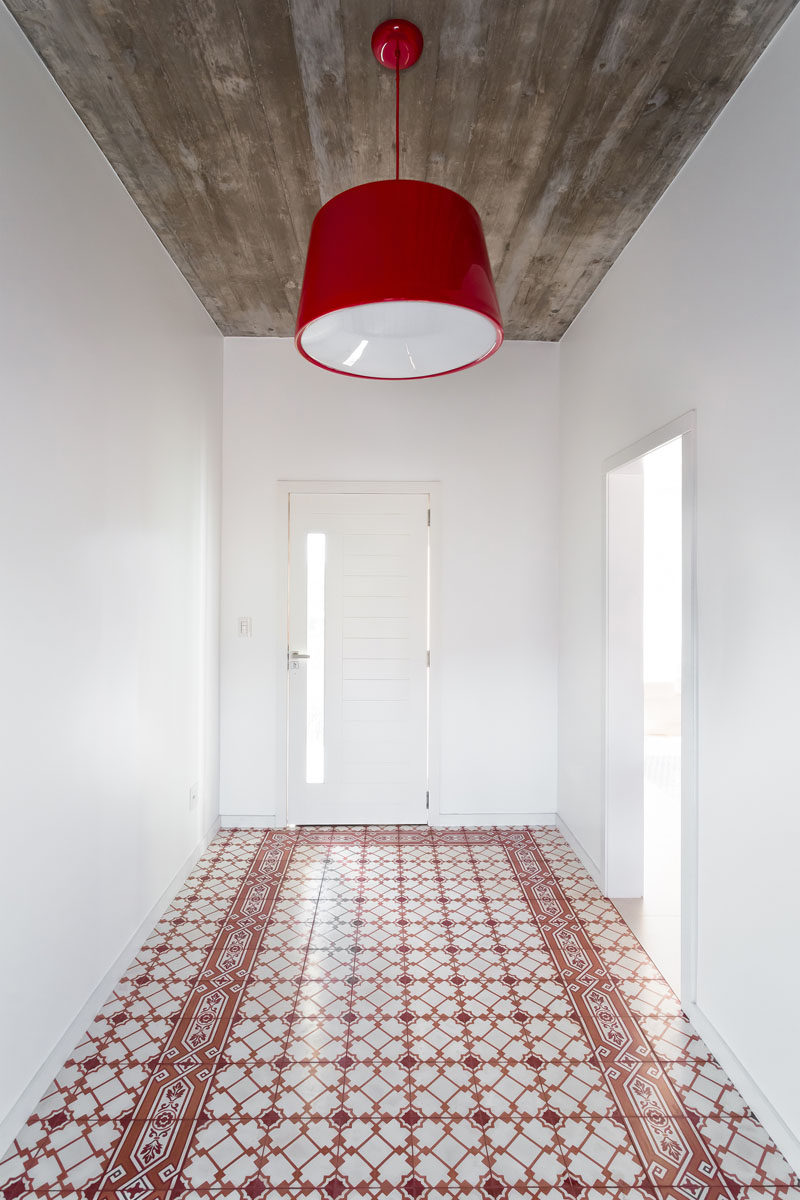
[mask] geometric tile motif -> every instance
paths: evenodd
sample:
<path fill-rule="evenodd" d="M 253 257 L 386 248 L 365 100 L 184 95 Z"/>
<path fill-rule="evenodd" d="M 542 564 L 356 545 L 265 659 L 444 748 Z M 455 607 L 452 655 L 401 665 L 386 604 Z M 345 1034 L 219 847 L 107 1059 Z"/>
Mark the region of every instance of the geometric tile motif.
<path fill-rule="evenodd" d="M 101 1186 L 132 1197 L 171 1186 L 179 1170 L 193 1127 L 208 1092 L 240 1002 L 274 900 L 291 853 L 292 838 L 271 831 L 265 834 L 211 947 L 201 971 L 173 1028 L 128 1126 L 106 1170 Z"/>
<path fill-rule="evenodd" d="M 752 1114 L 734 1086 L 716 1063 L 707 1059 L 694 1059 L 681 1062 L 668 1062 L 663 1067 L 672 1081 L 687 1114 L 710 1146 L 724 1176 L 730 1181 L 743 1187 L 770 1187 L 778 1183 L 798 1186 L 798 1180 L 763 1127 Z"/>
<path fill-rule="evenodd" d="M 610 1188 L 614 1189 L 646 1184 L 647 1180 L 637 1149 L 634 1135 L 630 1133 L 621 1117 L 588 1118 L 577 1115 L 567 1117 L 560 1125 L 558 1131 L 564 1154 L 564 1164 L 567 1175 L 587 1187 Z"/>
<path fill-rule="evenodd" d="M 227 832 L 216 837 L 0 1165 L 0 1200 L 227 1200 L 368 1200 L 785 1200 L 800 1200 L 800 1184 L 699 1038 L 642 948 L 555 829 L 479 830 L 383 827 L 310 827 L 282 833 Z"/>
<path fill-rule="evenodd" d="M 564 983 L 571 1002 L 594 1047 L 609 1090 L 617 1103 L 617 1114 L 582 1120 L 573 1116 L 561 1125 L 558 1133 L 569 1152 L 567 1164 L 569 1175 L 592 1187 L 619 1187 L 643 1183 L 641 1163 L 652 1185 L 695 1200 L 712 1188 L 718 1196 L 736 1196 L 709 1143 L 691 1120 L 669 1075 L 655 1060 L 656 1055 L 623 992 L 572 907 L 547 860 L 528 832 L 519 832 L 504 838 L 510 861 Z"/>

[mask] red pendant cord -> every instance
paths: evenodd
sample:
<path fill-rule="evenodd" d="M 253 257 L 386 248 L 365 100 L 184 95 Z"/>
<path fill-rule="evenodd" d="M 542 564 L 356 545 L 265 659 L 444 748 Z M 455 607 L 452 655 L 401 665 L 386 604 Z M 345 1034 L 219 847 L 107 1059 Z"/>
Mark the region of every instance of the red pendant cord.
<path fill-rule="evenodd" d="M 396 51 L 396 111 L 395 115 L 396 119 L 396 180 L 399 180 L 400 164 L 399 120 L 400 108 L 400 48 L 397 44 Z"/>

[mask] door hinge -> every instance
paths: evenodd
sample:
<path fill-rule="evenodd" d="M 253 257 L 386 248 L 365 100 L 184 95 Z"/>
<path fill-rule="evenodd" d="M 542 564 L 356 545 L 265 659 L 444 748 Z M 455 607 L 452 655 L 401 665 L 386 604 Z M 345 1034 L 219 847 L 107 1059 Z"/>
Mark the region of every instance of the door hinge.
<path fill-rule="evenodd" d="M 426 793 L 426 811 L 429 811 L 430 807 L 430 794 L 428 790 Z"/>
<path fill-rule="evenodd" d="M 431 512 L 430 507 L 427 512 L 427 524 L 429 528 L 431 524 Z"/>
<path fill-rule="evenodd" d="M 430 650 L 428 650 L 427 653 L 427 666 L 430 667 L 431 659 L 430 654 Z"/>

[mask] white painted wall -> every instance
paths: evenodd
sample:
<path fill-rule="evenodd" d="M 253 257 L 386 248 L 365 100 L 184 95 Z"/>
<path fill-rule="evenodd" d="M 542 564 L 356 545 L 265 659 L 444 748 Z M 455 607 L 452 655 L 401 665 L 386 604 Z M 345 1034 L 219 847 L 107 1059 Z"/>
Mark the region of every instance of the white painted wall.
<path fill-rule="evenodd" d="M 560 812 L 596 861 L 601 849 L 602 610 L 601 461 L 688 409 L 697 409 L 699 666 L 699 1006 L 795 1135 L 800 1137 L 800 1039 L 797 1035 L 800 908 L 797 734 L 800 669 L 800 360 L 800 242 L 799 229 L 800 11 L 789 20 L 564 338 L 561 346 L 562 408 L 560 719 Z"/>
<path fill-rule="evenodd" d="M 489 362 L 461 374 L 408 384 L 353 380 L 324 372 L 301 359 L 288 339 L 225 339 L 221 812 L 269 817 L 276 812 L 277 754 L 286 754 L 276 734 L 279 578 L 287 567 L 277 549 L 277 480 L 441 480 L 441 651 L 439 658 L 442 728 L 441 799 L 443 815 L 554 812 L 555 781 L 557 574 L 556 545 L 557 459 L 557 346 L 510 342 Z M 252 616 L 253 639 L 237 637 L 237 620 Z"/>
<path fill-rule="evenodd" d="M 0 5 L 0 806 L 0 1130 L 12 1137 L 15 1103 L 215 818 L 218 804 L 218 526 L 222 339 L 5 9 Z M 189 812 L 189 786 L 203 782 L 201 805 Z"/>

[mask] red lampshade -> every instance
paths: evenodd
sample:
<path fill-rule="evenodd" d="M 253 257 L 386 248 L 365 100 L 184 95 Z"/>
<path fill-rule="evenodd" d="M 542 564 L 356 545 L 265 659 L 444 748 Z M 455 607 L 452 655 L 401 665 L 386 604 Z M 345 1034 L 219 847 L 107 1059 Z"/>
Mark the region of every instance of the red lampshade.
<path fill-rule="evenodd" d="M 312 225 L 294 341 L 302 354 L 316 364 L 340 373 L 373 378 L 420 378 L 448 373 L 476 364 L 494 353 L 503 341 L 503 328 L 480 219 L 474 208 L 458 193 L 435 184 L 400 179 L 369 183 L 338 194 L 321 208 Z"/>

